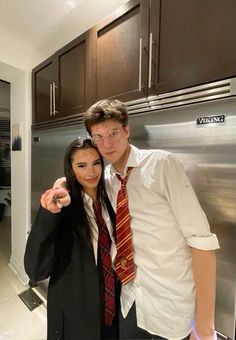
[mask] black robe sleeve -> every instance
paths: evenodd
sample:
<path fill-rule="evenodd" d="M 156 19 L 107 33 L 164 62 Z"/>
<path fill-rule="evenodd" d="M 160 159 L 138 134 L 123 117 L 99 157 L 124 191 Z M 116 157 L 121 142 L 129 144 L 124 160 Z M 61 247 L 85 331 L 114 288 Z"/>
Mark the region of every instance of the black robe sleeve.
<path fill-rule="evenodd" d="M 56 243 L 57 233 L 61 218 L 60 213 L 54 214 L 40 206 L 36 218 L 33 224 L 27 241 L 25 253 L 24 258 L 24 262 L 25 270 L 30 280 L 30 284 L 35 285 L 39 281 L 43 280 L 49 277 L 55 265 L 56 259 Z"/>

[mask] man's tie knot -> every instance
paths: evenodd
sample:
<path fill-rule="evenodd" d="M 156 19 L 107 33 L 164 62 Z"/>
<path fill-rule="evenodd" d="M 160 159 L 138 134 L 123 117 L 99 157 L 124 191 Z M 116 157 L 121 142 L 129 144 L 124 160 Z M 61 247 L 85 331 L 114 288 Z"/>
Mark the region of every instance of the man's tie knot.
<path fill-rule="evenodd" d="M 133 169 L 133 167 L 128 167 L 127 172 L 125 177 L 123 178 L 118 174 L 116 174 L 118 179 L 120 180 L 122 188 L 125 187 L 126 187 L 126 186 L 129 176 Z"/>

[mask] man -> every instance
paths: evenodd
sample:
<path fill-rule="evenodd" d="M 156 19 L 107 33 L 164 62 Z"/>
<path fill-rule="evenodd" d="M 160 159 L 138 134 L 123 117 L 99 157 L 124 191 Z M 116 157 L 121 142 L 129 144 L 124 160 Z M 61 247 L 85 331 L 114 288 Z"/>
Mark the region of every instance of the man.
<path fill-rule="evenodd" d="M 215 293 L 215 282 L 216 270 L 214 250 L 220 247 L 215 235 L 211 233 L 208 222 L 182 166 L 173 154 L 160 150 L 140 150 L 129 143 L 130 131 L 128 124 L 128 115 L 125 105 L 117 100 L 101 100 L 90 107 L 84 116 L 84 120 L 86 128 L 103 157 L 111 164 L 107 166 L 106 173 L 107 190 L 114 208 L 116 208 L 117 199 L 121 185 L 121 181 L 126 175 L 128 169 L 130 173 L 126 184 L 131 222 L 132 245 L 135 270 L 131 280 L 122 284 L 121 295 L 120 339 L 184 339 L 190 334 L 190 339 L 215 340 L 214 323 Z M 49 199 L 44 205 L 57 213 L 57 209 Z"/>

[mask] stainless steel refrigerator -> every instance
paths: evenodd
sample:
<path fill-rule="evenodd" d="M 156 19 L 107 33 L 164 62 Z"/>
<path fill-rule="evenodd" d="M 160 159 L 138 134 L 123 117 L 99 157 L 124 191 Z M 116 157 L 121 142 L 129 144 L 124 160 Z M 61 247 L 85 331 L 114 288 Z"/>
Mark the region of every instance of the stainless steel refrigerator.
<path fill-rule="evenodd" d="M 190 97 L 177 92 L 167 100 L 165 96 L 150 98 L 144 102 L 135 102 L 129 103 L 131 134 L 131 143 L 141 148 L 156 149 L 163 149 L 173 152 L 178 155 L 183 164 L 196 192 L 201 205 L 207 216 L 211 226 L 211 230 L 217 234 L 221 248 L 217 252 L 217 287 L 216 310 L 216 328 L 222 338 L 235 339 L 236 295 L 236 159 L 236 98 L 229 92 L 228 96 L 215 96 L 210 99 L 206 96 L 201 100 L 192 100 L 188 98 L 199 97 L 190 93 Z M 42 192 L 51 186 L 56 178 L 63 176 L 63 169 L 62 160 L 67 145 L 78 136 L 87 136 L 82 124 L 58 127 L 52 129 L 33 131 L 32 136 L 32 220 L 39 205 L 39 199 Z M 203 91 L 200 87 L 195 94 Z"/>

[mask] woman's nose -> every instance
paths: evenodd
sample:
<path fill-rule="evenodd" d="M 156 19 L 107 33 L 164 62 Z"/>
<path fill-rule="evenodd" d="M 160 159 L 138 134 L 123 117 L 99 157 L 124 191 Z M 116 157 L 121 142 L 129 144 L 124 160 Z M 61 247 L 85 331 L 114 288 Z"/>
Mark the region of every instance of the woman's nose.
<path fill-rule="evenodd" d="M 95 172 L 95 170 L 93 166 L 89 166 L 91 167 L 88 167 L 88 175 L 90 176 L 94 176 Z"/>

